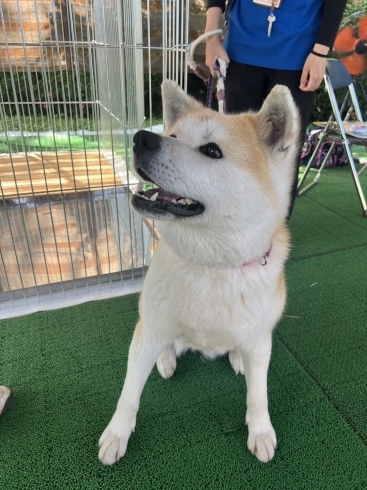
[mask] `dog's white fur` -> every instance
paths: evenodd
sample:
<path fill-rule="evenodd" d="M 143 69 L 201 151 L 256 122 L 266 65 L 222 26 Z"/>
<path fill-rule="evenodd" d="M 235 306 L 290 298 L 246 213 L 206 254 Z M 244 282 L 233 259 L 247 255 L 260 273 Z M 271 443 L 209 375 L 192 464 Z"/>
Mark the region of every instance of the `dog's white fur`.
<path fill-rule="evenodd" d="M 286 295 L 283 269 L 289 247 L 288 233 L 285 225 L 298 142 L 299 123 L 297 109 L 287 88 L 277 85 L 266 100 L 260 112 L 225 116 L 205 108 L 187 95 L 172 82 L 167 81 L 162 84 L 164 114 L 168 135 L 176 134 L 177 138 L 163 137 L 159 152 L 153 157 L 154 181 L 170 192 L 199 201 L 205 205 L 205 213 L 187 218 L 177 218 L 169 213 L 158 223 L 161 237 L 146 278 L 140 301 L 140 318 L 130 347 L 126 379 L 115 413 L 100 439 L 99 459 L 109 466 L 124 456 L 130 434 L 134 430 L 142 390 L 155 362 L 162 377 L 169 378 L 175 372 L 177 356 L 187 349 L 199 350 L 211 358 L 229 352 L 229 359 L 236 373 L 245 374 L 247 386 L 247 401 L 248 449 L 265 463 L 273 458 L 276 445 L 276 436 L 268 414 L 267 373 L 271 352 L 272 331 L 283 311 Z M 214 160 L 201 153 L 197 148 L 214 141 L 222 150 L 223 158 Z M 267 266 L 262 265 L 262 255 L 271 248 Z"/>

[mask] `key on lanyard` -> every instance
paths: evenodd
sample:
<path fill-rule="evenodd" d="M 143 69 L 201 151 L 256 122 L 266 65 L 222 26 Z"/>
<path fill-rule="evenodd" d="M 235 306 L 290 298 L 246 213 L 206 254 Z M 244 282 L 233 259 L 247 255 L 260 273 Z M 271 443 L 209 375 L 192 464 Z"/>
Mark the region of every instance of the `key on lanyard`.
<path fill-rule="evenodd" d="M 268 26 L 268 37 L 270 37 L 273 23 L 274 23 L 276 19 L 276 18 L 272 11 L 271 13 L 268 17 L 268 19 L 267 19 L 269 23 Z"/>

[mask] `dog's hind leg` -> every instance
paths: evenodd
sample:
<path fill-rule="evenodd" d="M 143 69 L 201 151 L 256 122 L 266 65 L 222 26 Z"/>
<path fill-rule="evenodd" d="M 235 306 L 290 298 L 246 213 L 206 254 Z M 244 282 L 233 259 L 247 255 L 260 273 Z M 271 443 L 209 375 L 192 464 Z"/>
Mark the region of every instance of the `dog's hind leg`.
<path fill-rule="evenodd" d="M 269 333 L 250 351 L 244 352 L 243 357 L 245 366 L 247 389 L 247 405 L 246 422 L 248 426 L 248 448 L 261 462 L 268 462 L 273 458 L 275 450 L 277 444 L 275 432 L 271 423 L 268 408 L 267 385 L 267 373 L 270 360 L 271 350 L 271 333 Z"/>
<path fill-rule="evenodd" d="M 230 363 L 236 374 L 246 375 L 245 374 L 245 370 L 242 355 L 240 349 L 236 348 L 230 351 L 229 352 L 229 359 Z"/>
<path fill-rule="evenodd" d="M 176 368 L 176 356 L 173 344 L 169 346 L 165 347 L 159 357 L 156 363 L 158 371 L 163 378 L 166 379 L 170 378 L 173 374 Z"/>
<path fill-rule="evenodd" d="M 122 392 L 118 402 L 116 410 L 110 422 L 104 431 L 99 441 L 99 459 L 103 464 L 110 465 L 116 462 L 125 454 L 128 441 L 132 431 L 134 431 L 136 422 L 136 417 L 139 406 L 141 394 L 148 377 L 160 353 L 164 347 L 164 343 L 160 344 L 156 337 L 151 336 L 148 329 L 144 329 L 142 321 L 140 321 L 136 327 L 129 352 L 127 372 Z"/>

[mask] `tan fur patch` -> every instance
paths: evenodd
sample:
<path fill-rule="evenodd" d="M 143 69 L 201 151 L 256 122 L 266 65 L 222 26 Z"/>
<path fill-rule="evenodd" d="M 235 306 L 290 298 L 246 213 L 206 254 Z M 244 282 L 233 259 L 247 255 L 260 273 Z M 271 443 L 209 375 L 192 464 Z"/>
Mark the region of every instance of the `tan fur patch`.
<path fill-rule="evenodd" d="M 254 178 L 258 180 L 262 185 L 263 192 L 270 203 L 274 203 L 276 199 L 272 190 L 271 179 L 269 174 L 268 159 L 264 145 L 259 138 L 259 131 L 258 122 L 255 114 L 249 113 L 231 116 L 225 116 L 231 120 L 226 122 L 226 126 L 229 128 L 227 141 L 231 144 L 225 143 L 231 158 L 231 162 L 235 167 L 248 170 Z M 246 153 L 243 154 L 244 139 L 246 142 Z"/>
<path fill-rule="evenodd" d="M 139 341 L 141 340 L 143 332 L 143 323 L 142 319 L 140 319 L 137 324 L 134 331 L 134 341 L 140 342 Z"/>
<path fill-rule="evenodd" d="M 259 124 L 256 114 L 251 112 L 233 115 L 222 115 L 205 108 L 198 111 L 196 110 L 185 115 L 183 119 L 190 119 L 190 124 L 199 127 L 209 126 L 208 121 L 210 121 L 210 127 L 217 126 L 221 135 L 220 137 L 213 137 L 213 142 L 217 144 L 222 150 L 226 158 L 230 160 L 232 165 L 240 169 L 245 169 L 249 171 L 254 178 L 262 184 L 262 189 L 270 204 L 275 204 L 275 197 L 272 190 L 271 179 L 269 175 L 268 158 L 264 144 L 259 137 Z M 206 137 L 210 140 L 211 136 L 210 131 Z M 166 131 L 166 135 L 172 134 L 172 131 Z"/>
<path fill-rule="evenodd" d="M 283 270 L 279 277 L 277 286 L 276 290 L 276 294 L 283 298 L 286 294 L 286 290 L 285 275 Z"/>

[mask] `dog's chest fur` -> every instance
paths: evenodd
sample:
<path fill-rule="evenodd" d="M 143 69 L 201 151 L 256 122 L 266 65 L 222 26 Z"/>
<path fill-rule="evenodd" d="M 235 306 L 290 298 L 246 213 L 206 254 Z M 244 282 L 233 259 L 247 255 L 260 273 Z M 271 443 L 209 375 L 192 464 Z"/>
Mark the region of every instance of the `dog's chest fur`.
<path fill-rule="evenodd" d="M 251 349 L 268 329 L 278 321 L 284 306 L 285 294 L 283 274 L 283 265 L 286 255 L 286 250 L 283 243 L 273 243 L 272 256 L 265 267 L 258 260 L 247 266 L 231 268 L 225 271 L 217 271 L 190 264 L 173 253 L 163 240 L 161 240 L 147 276 L 142 297 L 142 313 L 145 321 L 160 319 L 157 334 L 175 343 L 176 353 L 190 348 L 201 351 L 210 357 L 222 354 L 240 345 L 245 350 Z M 155 330 L 158 322 L 154 321 Z"/>

